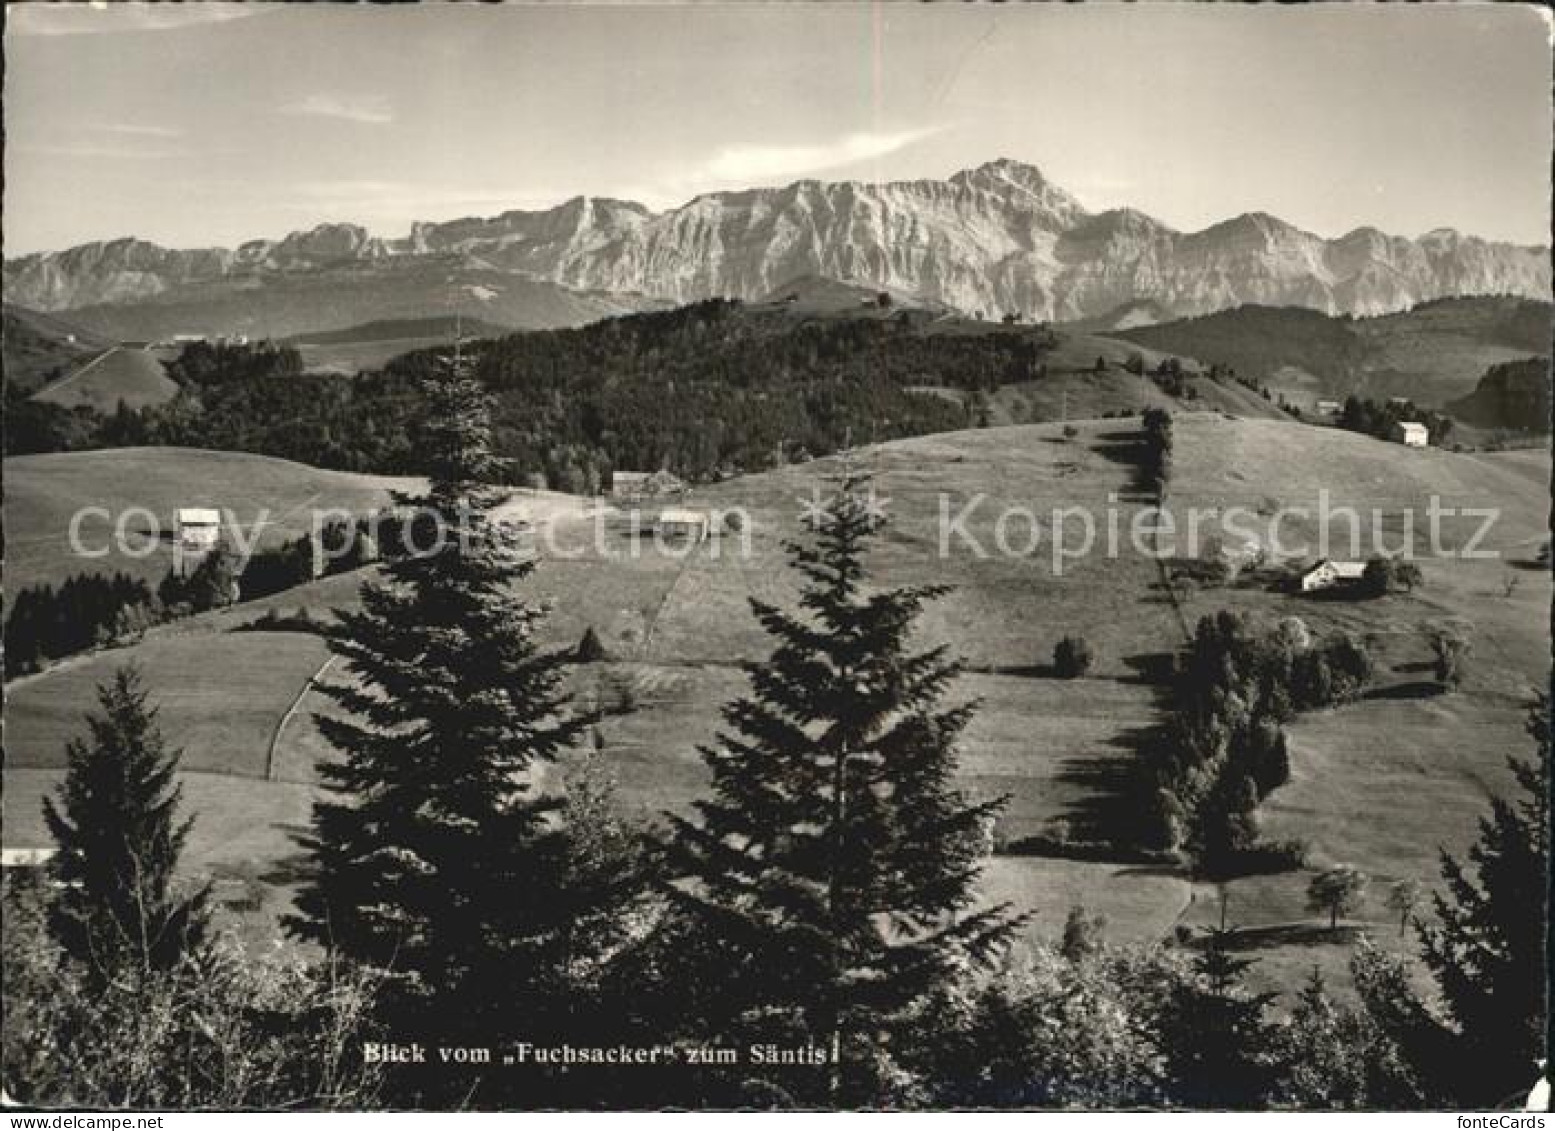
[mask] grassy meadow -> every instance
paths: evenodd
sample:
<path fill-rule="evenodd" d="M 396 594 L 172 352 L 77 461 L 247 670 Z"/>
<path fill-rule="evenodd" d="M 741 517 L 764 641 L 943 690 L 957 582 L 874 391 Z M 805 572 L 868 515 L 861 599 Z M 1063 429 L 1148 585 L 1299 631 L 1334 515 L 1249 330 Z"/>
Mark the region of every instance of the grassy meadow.
<path fill-rule="evenodd" d="M 1550 576 L 1530 565 L 1548 518 L 1547 454 L 1462 455 L 1405 449 L 1362 436 L 1285 421 L 1178 414 L 1172 507 L 1316 505 L 1316 491 L 1384 512 L 1384 526 L 1434 493 L 1462 505 L 1502 509 L 1486 543 L 1512 560 L 1423 560 L 1424 588 L 1370 602 L 1322 601 L 1285 594 L 1250 576 L 1218 588 L 1165 587 L 1159 563 L 1129 551 L 1053 561 L 1054 509 L 1092 508 L 1103 538 L 1109 504 L 1124 537 L 1146 504 L 1135 489 L 1133 420 L 1077 420 L 1072 439 L 1056 423 L 944 434 L 857 449 L 846 463 L 869 474 L 892 522 L 871 554 L 874 585 L 952 584 L 921 620 L 923 645 L 947 644 L 969 664 L 953 695 L 982 703 L 963 744 L 962 783 L 975 797 L 1008 796 L 1000 839 L 1074 834 L 1124 821 L 1117 785 L 1164 710 L 1156 673 L 1198 615 L 1229 607 L 1266 621 L 1300 615 L 1315 636 L 1342 629 L 1363 635 L 1378 661 L 1378 680 L 1364 701 L 1302 717 L 1291 727 L 1293 779 L 1260 810 L 1266 835 L 1308 839 L 1314 866 L 1350 862 L 1374 878 L 1358 921 L 1385 941 L 1397 938 L 1396 920 L 1382 902 L 1389 879 L 1434 880 L 1437 845 L 1459 850 L 1471 839 L 1488 795 L 1507 786 L 1504 756 L 1524 753 L 1523 703 L 1547 673 Z M 696 747 L 714 738 L 722 705 L 745 689 L 740 664 L 763 656 L 768 644 L 747 609 L 750 598 L 788 605 L 797 592 L 781 546 L 799 533 L 800 502 L 828 489 L 845 461 L 834 457 L 692 490 L 682 505 L 749 515 L 748 527 L 673 558 L 638 543 L 620 516 L 581 501 L 534 498 L 525 514 L 551 525 L 562 554 L 545 549 L 524 595 L 550 601 L 549 643 L 568 647 L 593 626 L 610 658 L 573 669 L 575 692 L 608 710 L 594 745 L 629 807 L 646 818 L 686 807 L 707 785 Z M 307 687 L 327 655 L 315 636 L 231 631 L 268 608 L 326 610 L 354 601 L 363 574 L 333 578 L 153 633 L 141 645 L 67 663 L 9 688 L 4 843 L 21 848 L 38 842 L 37 798 L 53 779 L 94 684 L 122 659 L 142 664 L 172 741 L 185 749 L 186 808 L 197 817 L 190 867 L 220 875 L 256 933 L 286 902 L 292 830 L 305 818 L 314 762 L 330 754 L 313 719 L 329 702 Z M 81 500 L 171 508 L 193 482 L 211 505 L 372 505 L 391 483 L 243 456 L 146 450 L 11 460 L 13 552 L 36 577 L 57 568 L 58 526 Z M 1105 914 L 1112 939 L 1162 939 L 1178 924 L 1217 922 L 1221 892 L 1156 865 L 999 855 L 984 874 L 985 896 L 1032 912 L 1031 937 L 1056 937 L 1072 904 Z M 1239 879 L 1226 890 L 1227 911 L 1264 984 L 1294 986 L 1316 962 L 1342 987 L 1353 930 L 1332 934 L 1305 906 L 1306 872 Z M 1465 688 L 1441 695 L 1426 670 L 1429 630 L 1448 621 L 1468 632 L 1475 647 Z M 1086 636 L 1098 658 L 1087 679 L 1059 681 L 1049 671 L 1054 644 L 1066 633 Z M 1457 519 L 1444 525 L 1447 544 L 1460 545 L 1474 532 Z M 965 518 L 941 555 L 941 515 Z M 1036 516 L 1036 547 L 1027 518 L 1000 520 L 1010 506 Z M 1081 533 L 1072 517 L 1063 529 L 1073 549 Z M 540 775 L 553 785 L 565 766 Z"/>

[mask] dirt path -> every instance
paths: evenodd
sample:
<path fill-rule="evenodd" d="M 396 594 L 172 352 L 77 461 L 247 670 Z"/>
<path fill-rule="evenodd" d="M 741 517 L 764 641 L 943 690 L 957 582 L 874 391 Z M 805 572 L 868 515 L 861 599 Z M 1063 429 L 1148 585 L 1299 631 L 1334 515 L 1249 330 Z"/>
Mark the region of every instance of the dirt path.
<path fill-rule="evenodd" d="M 274 771 L 281 740 L 288 724 L 298 711 L 307 695 L 317 684 L 336 659 L 336 655 L 330 654 L 302 686 L 278 722 L 267 749 L 264 780 L 271 781 L 276 780 Z"/>

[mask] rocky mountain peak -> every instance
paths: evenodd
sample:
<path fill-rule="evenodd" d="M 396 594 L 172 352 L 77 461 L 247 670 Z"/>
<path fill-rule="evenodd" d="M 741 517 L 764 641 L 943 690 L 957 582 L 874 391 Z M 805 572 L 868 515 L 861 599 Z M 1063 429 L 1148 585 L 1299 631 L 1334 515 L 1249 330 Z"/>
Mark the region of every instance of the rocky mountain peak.
<path fill-rule="evenodd" d="M 941 179 L 885 183 L 802 180 L 783 186 L 705 193 L 663 213 L 610 197 L 578 196 L 553 208 L 412 225 L 409 237 L 385 242 L 354 223 L 328 223 L 275 240 L 253 240 L 236 249 L 171 250 L 130 238 L 6 262 L 4 298 L 42 310 L 149 300 L 173 289 L 197 302 L 199 287 L 239 271 L 262 279 L 342 263 L 451 255 L 489 270 L 585 291 L 640 295 L 676 302 L 720 295 L 757 299 L 785 281 L 810 275 L 966 310 L 1019 310 L 1049 320 L 1093 318 L 1138 299 L 1187 316 L 1252 302 L 1362 314 L 1381 313 L 1446 295 L 1496 293 L 1548 298 L 1551 272 L 1547 251 L 1479 240 L 1442 229 L 1414 241 L 1366 227 L 1328 241 L 1264 212 L 1249 212 L 1196 232 L 1182 233 L 1132 208 L 1093 213 L 1033 164 L 1002 157 Z"/>

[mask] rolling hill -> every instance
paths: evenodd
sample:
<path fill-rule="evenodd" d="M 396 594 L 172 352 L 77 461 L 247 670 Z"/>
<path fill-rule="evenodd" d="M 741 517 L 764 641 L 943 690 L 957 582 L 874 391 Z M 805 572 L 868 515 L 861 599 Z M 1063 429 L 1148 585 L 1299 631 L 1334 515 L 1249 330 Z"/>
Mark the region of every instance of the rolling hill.
<path fill-rule="evenodd" d="M 1408 311 L 1369 318 L 1333 318 L 1314 310 L 1289 307 L 1246 306 L 1196 318 L 1109 332 L 1112 337 L 1232 366 L 1240 373 L 1262 379 L 1303 407 L 1320 398 L 1340 398 L 1353 393 L 1384 400 L 1396 396 L 1437 407 L 1469 393 L 1488 366 L 1550 352 L 1555 309 L 1547 302 L 1505 297 L 1445 298 L 1421 304 Z"/>
<path fill-rule="evenodd" d="M 60 318 L 6 303 L 0 316 L 0 356 L 3 360 L 6 383 L 21 392 L 29 393 L 77 368 L 109 348 L 112 342 Z"/>
<path fill-rule="evenodd" d="M 376 321 L 448 317 L 455 313 L 519 329 L 580 325 L 617 314 L 664 305 L 638 296 L 588 293 L 494 268 L 477 258 L 457 254 L 339 261 L 278 272 L 242 271 L 193 282 L 179 282 L 156 292 L 71 308 L 70 318 L 91 332 L 117 339 L 164 340 L 182 334 L 282 338 Z"/>
<path fill-rule="evenodd" d="M 391 489 L 408 486 L 415 481 L 326 471 L 279 459 L 238 453 L 176 448 L 129 448 L 12 457 L 5 459 L 6 583 L 12 589 L 43 581 L 59 582 L 72 573 L 123 571 L 155 583 L 167 574 L 171 557 L 167 542 L 145 536 L 154 525 L 169 534 L 173 512 L 184 505 L 223 508 L 244 531 L 258 531 L 261 546 L 309 532 L 311 506 L 338 506 L 357 513 L 386 504 Z M 87 514 L 81 523 L 82 541 L 92 552 L 107 546 L 113 553 L 87 558 L 72 552 L 69 534 L 72 516 L 87 506 L 104 508 L 114 516 L 142 507 L 126 519 L 126 553 L 114 543 L 111 521 Z"/>
<path fill-rule="evenodd" d="M 1447 409 L 1454 417 L 1480 427 L 1534 433 L 1548 433 L 1551 429 L 1551 373 L 1548 358 L 1531 358 L 1491 366 L 1470 395 L 1448 403 Z"/>
<path fill-rule="evenodd" d="M 148 349 L 115 345 L 65 376 L 48 384 L 34 394 L 34 399 L 66 408 L 87 407 L 105 415 L 114 412 L 121 404 L 132 410 L 166 403 L 177 395 L 179 386 L 165 371 L 162 361 Z"/>
<path fill-rule="evenodd" d="M 284 344 L 303 346 L 318 346 L 427 339 L 451 341 L 458 333 L 467 338 L 486 338 L 499 337 L 513 332 L 512 328 L 472 317 L 464 318 L 448 315 L 423 318 L 403 319 L 382 319 L 342 328 L 299 334 L 284 340 Z"/>
<path fill-rule="evenodd" d="M 414 351 L 444 346 L 461 336 L 465 339 L 496 338 L 512 332 L 511 328 L 472 317 L 439 316 L 435 317 L 375 321 L 355 326 L 301 334 L 285 340 L 285 344 L 295 347 L 301 356 L 305 371 L 312 373 L 334 373 L 348 376 L 379 369 L 395 357 Z"/>
<path fill-rule="evenodd" d="M 1367 515 L 1374 508 L 1390 549 L 1406 537 L 1401 515 L 1435 497 L 1449 505 L 1498 508 L 1487 543 L 1502 559 L 1423 559 L 1426 585 L 1412 594 L 1359 603 L 1301 599 L 1254 585 L 1164 591 L 1158 563 L 1124 544 L 1116 557 L 1104 551 L 1109 503 L 1125 535 L 1145 505 L 1134 493 L 1134 421 L 1080 421 L 1069 439 L 1057 423 L 940 434 L 857 448 L 846 461 L 871 474 L 893 520 L 871 554 L 877 584 L 952 583 L 953 593 L 930 606 L 921 628 L 924 643 L 947 643 L 970 663 L 954 694 L 984 701 L 966 737 L 962 784 L 976 796 L 1011 796 L 998 833 L 1005 840 L 1083 827 L 1118 801 L 1115 783 L 1161 716 L 1152 670 L 1200 614 L 1232 607 L 1263 623 L 1297 614 L 1315 635 L 1342 630 L 1362 636 L 1378 665 L 1376 689 L 1360 702 L 1299 719 L 1292 729 L 1294 778 L 1262 808 L 1265 832 L 1309 839 L 1314 867 L 1345 860 L 1375 878 L 1359 919 L 1386 931 L 1393 916 L 1380 901 L 1387 878 L 1433 879 L 1435 847 L 1463 848 L 1490 793 L 1506 784 L 1503 755 L 1523 752 L 1522 703 L 1547 674 L 1550 576 L 1532 560 L 1547 531 L 1549 454 L 1540 452 L 1469 455 L 1407 449 L 1360 435 L 1285 421 L 1179 413 L 1172 508 L 1246 506 L 1266 520 L 1281 506 L 1317 506 L 1319 490 Z M 744 686 L 739 663 L 764 655 L 768 643 L 746 608 L 750 597 L 787 604 L 796 592 L 780 543 L 798 533 L 799 503 L 842 468 L 836 457 L 695 488 L 685 505 L 748 512 L 749 556 L 720 541 L 684 554 L 633 553 L 626 522 L 607 513 L 599 526 L 582 507 L 552 509 L 555 550 L 544 549 L 529 594 L 555 603 L 545 635 L 560 646 L 595 628 L 610 659 L 575 669 L 576 689 L 595 701 L 634 707 L 601 723 L 601 753 L 630 804 L 648 815 L 684 806 L 706 782 L 694 747 L 715 733 L 720 705 Z M 37 796 L 57 774 L 60 747 L 87 682 L 113 658 L 144 655 L 155 692 L 170 696 L 169 736 L 186 746 L 196 827 L 194 862 L 240 880 L 268 912 L 284 904 L 290 827 L 304 814 L 312 761 L 327 751 L 311 718 L 326 702 L 306 687 L 322 656 L 307 640 L 279 648 L 268 634 L 226 632 L 264 607 L 325 609 L 352 600 L 357 577 L 337 577 L 196 621 L 122 652 L 16 683 L 4 801 L 7 845 L 38 837 Z M 1107 914 L 1111 939 L 1162 938 L 1177 922 L 1205 922 L 1216 896 L 1169 868 L 1001 854 L 986 872 L 986 891 L 1036 912 L 1031 932 L 1053 937 L 1074 902 Z M 1315 938 L 1301 872 L 1241 879 L 1231 885 L 1231 920 L 1259 958 L 1254 981 L 1295 987 L 1315 962 L 1341 988 L 1348 943 Z M 128 477 L 121 453 L 80 453 L 47 509 L 34 503 L 26 529 L 36 534 L 64 521 L 73 505 Z M 1431 628 L 1456 623 L 1475 640 L 1474 665 L 1462 691 L 1441 696 L 1422 677 Z M 1102 551 L 1053 563 L 1057 508 L 1091 507 Z M 1066 682 L 1046 674 L 1054 642 L 1067 633 L 1087 636 L 1099 656 L 1091 677 Z M 330 504 L 370 497 L 377 485 L 291 467 L 273 470 Z M 1462 547 L 1480 520 L 1462 516 L 1444 521 L 1444 545 Z M 1315 536 L 1312 521 L 1294 515 L 1279 531 L 1287 546 Z M 227 698 L 252 705 L 211 732 Z M 1036 517 L 1036 548 L 1028 519 L 1000 520 L 1009 506 Z M 1075 550 L 1081 531 L 1070 517 L 1063 543 Z M 966 517 L 945 541 L 941 515 Z M 198 470 L 184 463 L 173 484 Z M 1425 550 L 1423 520 L 1413 542 Z"/>

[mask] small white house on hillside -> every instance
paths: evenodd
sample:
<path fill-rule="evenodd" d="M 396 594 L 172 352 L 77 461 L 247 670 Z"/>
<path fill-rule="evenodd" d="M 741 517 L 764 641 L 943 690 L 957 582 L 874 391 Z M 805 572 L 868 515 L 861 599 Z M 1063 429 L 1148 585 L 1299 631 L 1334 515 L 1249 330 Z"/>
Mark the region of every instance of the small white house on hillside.
<path fill-rule="evenodd" d="M 1429 443 L 1429 431 L 1427 426 L 1423 423 L 1411 421 L 1400 421 L 1393 428 L 1393 439 L 1407 446 L 1418 447 L 1426 447 Z"/>
<path fill-rule="evenodd" d="M 205 551 L 216 547 L 219 542 L 221 523 L 219 511 L 213 508 L 185 507 L 176 511 L 176 535 L 182 549 L 186 551 Z"/>
<path fill-rule="evenodd" d="M 1365 563 L 1354 561 L 1335 561 L 1328 559 L 1322 559 L 1303 572 L 1300 577 L 1300 588 L 1303 593 L 1327 589 L 1340 585 L 1359 583 L 1364 575 Z"/>
<path fill-rule="evenodd" d="M 616 470 L 612 473 L 610 493 L 612 497 L 633 499 L 642 497 L 652 473 L 644 472 Z"/>
<path fill-rule="evenodd" d="M 709 523 L 708 516 L 702 512 L 681 508 L 669 508 L 662 511 L 658 517 L 657 528 L 661 535 L 683 537 L 695 542 L 700 542 L 707 535 Z"/>
<path fill-rule="evenodd" d="M 57 848 L 4 848 L 0 853 L 0 867 L 7 869 L 20 869 L 43 868 L 51 862 L 58 852 Z"/>

